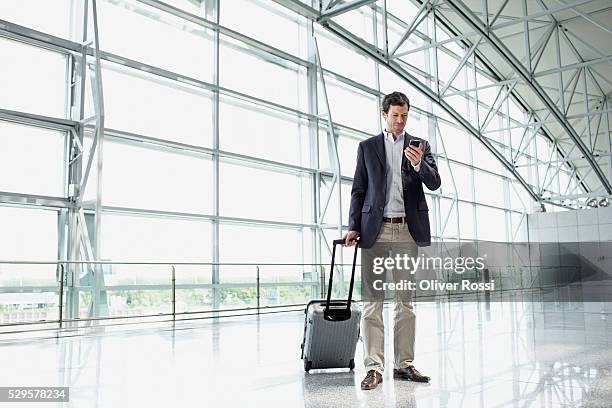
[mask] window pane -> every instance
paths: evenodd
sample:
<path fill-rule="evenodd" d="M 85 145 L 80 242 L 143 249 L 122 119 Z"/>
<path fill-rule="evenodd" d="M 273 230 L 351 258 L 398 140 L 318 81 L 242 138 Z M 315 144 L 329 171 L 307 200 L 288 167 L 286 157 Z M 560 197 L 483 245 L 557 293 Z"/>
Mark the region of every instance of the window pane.
<path fill-rule="evenodd" d="M 65 117 L 65 110 L 67 89 L 66 78 L 66 57 L 62 54 L 13 41 L 0 38 L 0 54 L 2 58 L 0 65 L 0 108 L 21 111 L 55 117 Z"/>
<path fill-rule="evenodd" d="M 235 266 L 225 265 L 221 267 L 220 281 L 224 283 L 233 282 L 256 283 L 256 264 L 277 263 L 300 264 L 312 262 L 312 230 L 308 229 L 301 230 L 248 225 L 230 224 L 220 224 L 220 262 L 225 263 L 251 263 L 255 265 Z M 299 282 L 303 280 L 303 271 L 311 271 L 313 267 L 300 265 L 290 266 L 259 265 L 261 282 Z"/>
<path fill-rule="evenodd" d="M 504 192 L 503 185 L 503 181 L 501 177 L 482 172 L 475 170 L 474 175 L 475 191 L 476 201 L 480 203 L 501 207 L 505 206 Z"/>
<path fill-rule="evenodd" d="M 311 181 L 309 175 L 304 176 L 279 172 L 278 169 L 266 169 L 240 164 L 234 161 L 221 161 L 220 166 L 220 209 L 221 215 L 231 217 L 248 218 L 301 223 L 311 223 L 312 204 Z"/>
<path fill-rule="evenodd" d="M 475 223 L 473 210 L 473 205 L 468 203 L 460 202 L 459 205 L 459 218 L 460 238 L 464 240 L 468 240 L 475 239 Z"/>
<path fill-rule="evenodd" d="M 65 38 L 69 38 L 70 18 L 70 12 L 71 4 L 75 0 L 2 0 L 0 3 L 0 16 L 4 20 L 56 36 Z"/>
<path fill-rule="evenodd" d="M 56 275 L 57 270 L 56 265 L 13 265 L 0 263 L 0 284 L 5 290 L 9 287 L 20 287 L 16 291 L 21 293 L 0 293 L 0 323 L 48 319 L 57 319 L 58 293 L 54 291 L 42 292 L 38 287 L 44 286 L 51 287 L 55 290 L 58 286 Z M 0 206 L 0 259 L 7 261 L 52 261 L 58 258 L 58 243 L 57 212 L 53 210 L 27 209 Z"/>
<path fill-rule="evenodd" d="M 381 93 L 387 94 L 396 91 L 400 91 L 406 94 L 409 99 L 411 106 L 423 109 L 427 108 L 428 100 L 422 93 L 385 67 L 381 65 L 379 67 L 380 87 Z"/>
<path fill-rule="evenodd" d="M 339 160 L 341 168 L 341 174 L 344 176 L 353 177 L 355 172 L 358 146 L 363 139 L 341 132 L 339 135 L 337 143 Z M 329 138 L 326 130 L 324 129 L 319 132 L 319 168 L 325 170 L 333 172 L 335 168 L 335 157 L 330 149 Z M 330 154 L 332 158 L 330 162 Z"/>
<path fill-rule="evenodd" d="M 65 136 L 63 132 L 0 121 L 0 175 L 0 191 L 23 193 L 52 196 L 64 196 L 64 144 Z"/>
<path fill-rule="evenodd" d="M 246 50 L 242 44 L 227 37 L 221 35 L 220 56 L 220 85 L 227 88 L 292 108 L 303 111 L 307 111 L 307 93 L 305 73 L 302 68 L 286 61 L 282 61 L 274 56 L 268 55 L 259 57 Z"/>
<path fill-rule="evenodd" d="M 220 149 L 237 153 L 310 168 L 310 146 L 308 132 L 308 124 L 292 117 L 228 98 L 224 98 L 220 103 L 219 119 L 220 123 Z"/>
<path fill-rule="evenodd" d="M 341 14 L 334 17 L 334 21 L 352 33 L 365 41 L 372 43 L 374 42 L 374 33 L 372 21 L 374 17 L 373 11 L 368 4 L 367 4 L 358 8 Z"/>
<path fill-rule="evenodd" d="M 340 124 L 351 127 L 370 134 L 374 135 L 380 132 L 377 116 L 380 112 L 377 106 L 376 98 L 349 86 L 334 80 L 328 76 L 325 78 L 325 82 L 329 104 L 333 121 Z M 320 86 L 318 107 L 321 114 L 328 114 L 323 92 Z"/>
<path fill-rule="evenodd" d="M 277 48 L 305 59 L 307 51 L 306 24 L 299 24 L 302 19 L 296 14 L 281 6 L 265 0 L 232 0 L 221 2 L 220 13 L 220 21 L 222 25 Z"/>
<path fill-rule="evenodd" d="M 471 164 L 470 155 L 470 146 L 471 140 L 466 133 L 444 122 L 440 121 L 438 123 L 442 143 L 438 143 L 438 152 L 441 154 L 446 153 L 448 157 L 462 162 L 467 164 Z"/>
<path fill-rule="evenodd" d="M 53 261 L 58 257 L 57 211 L 19 208 L 0 206 L 0 259 L 7 260 L 40 261 Z M 40 271 L 55 271 L 55 266 L 41 265 L 33 269 Z M 7 270 L 8 266 L 0 264 L 0 271 Z"/>
<path fill-rule="evenodd" d="M 205 81 L 210 82 L 212 75 L 212 32 L 203 27 L 134 1 L 121 2 L 98 1 L 100 41 L 103 50 L 148 64 Z"/>
<path fill-rule="evenodd" d="M 444 98 L 445 102 L 449 105 L 460 115 L 465 118 L 469 120 L 469 114 L 468 103 L 464 95 L 454 95 L 452 96 L 447 96 Z M 464 89 L 464 86 L 456 86 L 459 84 L 455 81 L 459 81 L 456 79 L 453 83 L 453 87 L 449 88 L 448 93 L 453 92 L 455 87 L 459 89 L 459 90 Z"/>
<path fill-rule="evenodd" d="M 109 69 L 104 69 L 103 75 L 105 110 L 106 117 L 105 126 L 109 128 L 142 134 L 147 136 L 200 146 L 210 146 L 212 139 L 212 103 L 208 92 L 161 79 L 150 75 L 143 75 L 136 71 L 119 69 L 115 64 L 102 64 Z"/>
<path fill-rule="evenodd" d="M 516 242 L 528 242 L 527 219 L 527 215 L 513 212 L 511 214 L 511 241 Z"/>
<path fill-rule="evenodd" d="M 148 262 L 211 262 L 212 256 L 212 247 L 211 242 L 212 234 L 209 222 L 201 220 L 189 220 L 121 214 L 113 214 L 104 212 L 102 218 L 101 243 L 102 257 L 107 260 L 117 261 Z"/>
<path fill-rule="evenodd" d="M 341 169 L 341 174 L 345 176 L 353 177 L 355 172 L 358 146 L 361 140 L 346 136 L 340 136 L 338 140 L 338 151 Z"/>
<path fill-rule="evenodd" d="M 341 40 L 331 37 L 322 30 L 317 27 L 317 40 L 321 61 L 324 68 L 341 75 L 373 88 L 375 87 L 375 82 L 374 65 L 373 61 L 355 51 L 343 45 Z"/>
<path fill-rule="evenodd" d="M 445 159 L 440 159 L 437 163 L 438 167 L 438 171 L 440 175 L 441 181 L 441 186 L 440 190 L 443 194 L 447 195 L 451 195 L 455 194 L 456 190 L 460 188 L 460 186 L 455 187 L 453 183 L 450 170 L 448 161 Z"/>
<path fill-rule="evenodd" d="M 472 144 L 474 165 L 479 168 L 480 168 L 494 172 L 498 174 L 502 174 L 503 167 L 500 161 L 478 140 L 474 140 L 474 143 Z M 498 146 L 494 145 L 494 148 L 502 153 Z"/>
<path fill-rule="evenodd" d="M 450 163 L 450 167 L 457 187 L 457 192 L 460 199 L 472 201 L 472 177 L 470 168 L 456 163 Z M 443 180 L 443 183 L 451 183 L 451 179 L 447 180 Z"/>
<path fill-rule="evenodd" d="M 334 184 L 334 188 L 332 193 L 330 196 L 329 191 L 331 184 L 332 178 L 325 176 L 320 179 L 322 180 L 321 187 L 320 198 L 321 212 L 325 208 L 327 199 L 329 196 L 329 203 L 323 219 L 323 223 L 328 224 L 337 225 L 340 221 L 338 203 L 338 195 L 337 184 Z M 344 225 L 348 225 L 348 218 L 350 206 L 352 183 L 342 182 L 342 214 L 341 219 Z"/>
<path fill-rule="evenodd" d="M 513 182 L 509 185 L 510 197 L 510 208 L 514 210 L 523 211 L 529 212 L 531 209 L 532 199 L 529 194 L 522 185 L 517 182 Z"/>
<path fill-rule="evenodd" d="M 212 230 L 209 222 L 204 220 L 191 220 L 127 214 L 115 214 L 104 212 L 102 217 L 101 246 L 103 259 L 118 262 L 212 262 Z M 170 285 L 173 269 L 168 265 L 138 265 L 114 264 L 109 267 L 112 273 L 105 275 L 106 286 L 129 284 L 140 284 L 144 285 L 163 284 Z M 170 313 L 171 290 L 134 290 L 109 293 L 109 296 L 114 296 L 117 303 L 124 304 L 119 309 L 127 307 L 137 307 L 145 313 Z M 177 284 L 211 283 L 212 270 L 210 265 L 176 265 L 176 278 Z M 182 290 L 177 290 L 177 299 L 181 299 L 186 295 Z M 176 310 L 184 310 L 185 306 L 180 300 Z"/>
<path fill-rule="evenodd" d="M 459 64 L 459 60 L 442 50 L 438 50 L 437 54 L 438 64 L 437 62 L 439 80 L 445 84 L 446 84 Z M 465 85 L 465 72 L 466 68 L 464 67 L 459 72 L 451 84 L 449 91 L 453 88 L 464 89 Z M 461 106 L 452 105 L 455 110 L 467 107 L 463 99 Z M 464 52 L 460 52 L 459 58 L 463 57 Z M 458 102 L 458 99 L 454 100 Z"/>
<path fill-rule="evenodd" d="M 212 163 L 207 157 L 176 152 L 162 148 L 144 148 L 142 144 L 135 145 L 115 140 L 105 140 L 104 147 L 103 188 L 103 201 L 105 205 L 123 207 L 152 209 L 177 212 L 212 213 Z"/>
<path fill-rule="evenodd" d="M 457 213 L 457 207 L 454 201 L 449 199 L 441 198 L 440 201 L 440 215 L 441 237 L 456 237 L 457 235 L 458 224 Z"/>
<path fill-rule="evenodd" d="M 488 207 L 476 206 L 476 210 L 478 235 L 479 240 L 493 241 L 502 242 L 506 242 L 506 229 L 505 212 L 502 210 L 495 209 Z"/>

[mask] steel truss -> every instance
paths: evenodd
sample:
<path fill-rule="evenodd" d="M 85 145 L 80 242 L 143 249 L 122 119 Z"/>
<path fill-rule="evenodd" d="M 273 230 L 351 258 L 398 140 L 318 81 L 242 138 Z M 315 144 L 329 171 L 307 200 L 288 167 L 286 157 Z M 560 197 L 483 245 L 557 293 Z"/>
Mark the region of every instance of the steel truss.
<path fill-rule="evenodd" d="M 483 143 L 486 147 L 522 185 L 536 201 L 542 201 L 545 188 L 550 186 L 553 179 L 539 180 L 536 169 L 529 170 L 536 175 L 525 181 L 517 171 L 516 161 L 519 156 L 534 149 L 536 133 L 549 140 L 549 145 L 561 158 L 552 170 L 553 178 L 561 171 L 572 175 L 584 192 L 603 190 L 611 194 L 612 161 L 600 159 L 610 153 L 610 140 L 608 99 L 612 89 L 612 81 L 598 69 L 612 64 L 612 57 L 588 43 L 567 25 L 579 22 L 596 27 L 608 36 L 612 33 L 596 16 L 601 10 L 582 11 L 581 7 L 590 6 L 593 0 L 560 1 L 550 7 L 542 2 L 509 2 L 446 0 L 413 0 L 415 11 L 410 20 L 403 21 L 388 11 L 384 0 L 375 2 L 353 1 L 321 3 L 319 8 L 306 6 L 297 0 L 274 0 L 319 23 L 351 47 L 390 69 L 444 109 L 460 125 Z M 527 124 L 513 124 L 513 128 L 523 128 L 528 142 L 518 149 L 501 149 L 486 142 L 485 134 L 502 134 L 511 130 L 508 126 L 490 128 L 495 116 L 501 116 L 510 102 L 527 112 L 529 117 Z M 383 26 L 383 39 L 377 43 L 367 42 L 355 35 L 333 19 L 344 13 L 358 13 L 360 8 L 374 13 Z M 449 99 L 459 95 L 472 100 L 477 106 L 488 105 L 486 114 L 478 118 L 476 124 L 468 123 L 452 106 Z M 429 84 L 410 74 L 413 69 L 409 56 L 426 51 L 432 60 L 434 79 Z M 441 52 L 456 60 L 451 75 L 443 79 L 439 77 L 438 59 Z M 455 85 L 457 76 L 475 69 L 481 76 L 470 86 Z M 567 146 L 575 146 L 587 170 L 570 159 Z M 488 88 L 497 89 L 497 97 L 492 103 L 481 98 L 482 92 Z M 400 40 L 390 45 L 390 30 L 399 24 L 404 32 L 393 32 Z M 553 153 L 541 153 L 538 159 L 529 161 L 530 166 L 536 166 L 548 156 L 553 157 Z M 558 21 L 556 15 L 571 10 L 576 16 Z M 435 39 L 435 29 L 443 30 L 450 38 L 442 40 Z M 457 44 L 465 51 L 459 56 L 448 48 Z M 583 58 L 576 46 L 598 56 Z M 545 201 L 555 202 L 554 196 L 546 195 Z M 554 57 L 555 67 L 546 60 Z M 522 48 L 517 50 L 517 41 Z"/>

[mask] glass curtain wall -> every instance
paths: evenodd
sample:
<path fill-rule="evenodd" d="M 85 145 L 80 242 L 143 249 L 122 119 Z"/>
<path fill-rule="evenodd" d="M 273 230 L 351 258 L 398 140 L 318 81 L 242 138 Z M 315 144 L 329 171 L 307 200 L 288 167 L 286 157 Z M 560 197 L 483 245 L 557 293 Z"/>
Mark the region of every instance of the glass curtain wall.
<path fill-rule="evenodd" d="M 405 92 L 412 102 L 407 132 L 430 140 L 443 180 L 440 190 L 427 193 L 434 239 L 508 241 L 527 240 L 526 213 L 533 210 L 532 198 L 488 149 L 410 84 L 302 16 L 275 2 L 263 0 L 96 0 L 100 66 L 95 70 L 94 44 L 85 41 L 88 75 L 78 75 L 85 14 L 90 35 L 94 29 L 91 0 L 86 14 L 80 0 L 57 0 L 50 2 L 0 1 L 0 109 L 0 260 L 53 261 L 57 259 L 83 259 L 82 253 L 70 254 L 71 241 L 80 239 L 70 227 L 68 210 L 74 207 L 71 176 L 78 127 L 83 127 L 81 174 L 95 145 L 93 120 L 104 105 L 104 132 L 93 156 L 93 164 L 81 203 L 96 259 L 117 262 L 103 267 L 102 282 L 92 283 L 83 267 L 69 285 L 67 317 L 122 316 L 170 312 L 171 263 L 207 263 L 203 265 L 176 265 L 176 312 L 300 304 L 320 295 L 320 282 L 331 253 L 331 242 L 346 230 L 357 143 L 381 131 L 380 104 L 381 96 L 396 89 Z M 541 192 L 572 194 L 581 188 L 552 143 L 542 135 L 519 126 L 529 117 L 510 97 L 492 110 L 499 88 L 483 70 L 468 62 L 453 82 L 454 108 L 472 122 L 491 117 L 482 135 L 507 157 L 513 157 L 521 176 Z M 18 321 L 56 318 L 58 272 L 55 265 L 0 264 L 0 321 Z M 405 66 L 419 80 L 430 85 L 435 69 L 441 79 L 448 77 L 468 50 L 449 42 L 438 48 L 437 58 L 428 48 L 414 52 Z M 379 1 L 341 16 L 337 20 L 369 43 L 382 44 Z M 398 17 L 388 28 L 390 42 L 397 41 L 418 9 L 409 3 L 387 0 L 387 12 Z M 428 16 L 415 29 L 422 42 L 435 32 L 439 41 L 446 33 Z M 94 285 L 104 285 L 96 307 L 92 307 Z M 83 112 L 77 113 L 78 86 L 83 87 Z M 351 261 L 352 251 L 342 251 L 345 264 Z M 101 78 L 102 92 L 95 90 L 95 78 Z M 134 265 L 126 262 L 158 262 L 153 265 Z M 490 89 L 469 91 L 488 82 Z M 411 38 L 410 49 L 423 44 Z M 550 170 L 549 161 L 562 163 Z"/>

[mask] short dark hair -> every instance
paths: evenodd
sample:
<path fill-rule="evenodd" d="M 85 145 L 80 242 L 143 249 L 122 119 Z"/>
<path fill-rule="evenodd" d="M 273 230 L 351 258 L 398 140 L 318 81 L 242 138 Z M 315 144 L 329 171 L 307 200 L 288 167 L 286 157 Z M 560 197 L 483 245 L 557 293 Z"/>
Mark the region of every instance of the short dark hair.
<path fill-rule="evenodd" d="M 407 105 L 409 111 L 410 107 L 410 103 L 408 97 L 404 94 L 400 92 L 396 91 L 391 93 L 384 96 L 382 103 L 382 110 L 386 113 L 388 113 L 391 106 L 400 106 Z"/>

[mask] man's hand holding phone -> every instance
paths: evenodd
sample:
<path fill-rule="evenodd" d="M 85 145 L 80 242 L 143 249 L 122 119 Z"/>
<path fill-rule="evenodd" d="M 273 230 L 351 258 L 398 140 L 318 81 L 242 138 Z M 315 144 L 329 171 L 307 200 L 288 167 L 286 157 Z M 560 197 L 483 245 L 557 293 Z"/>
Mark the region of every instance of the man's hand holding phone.
<path fill-rule="evenodd" d="M 410 141 L 409 145 L 404 151 L 406 158 L 410 161 L 413 166 L 417 166 L 421 161 L 423 154 L 422 145 L 420 141 L 414 139 Z"/>

